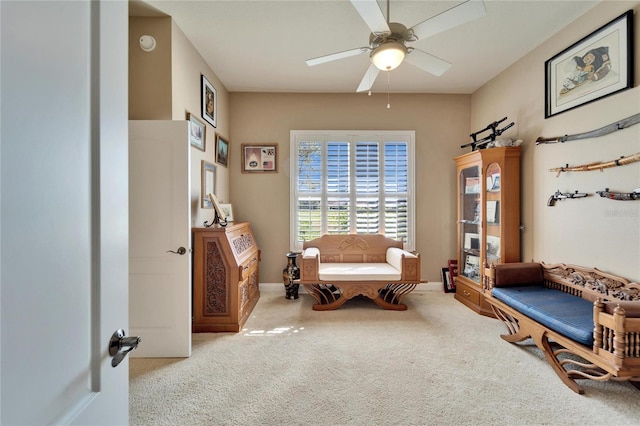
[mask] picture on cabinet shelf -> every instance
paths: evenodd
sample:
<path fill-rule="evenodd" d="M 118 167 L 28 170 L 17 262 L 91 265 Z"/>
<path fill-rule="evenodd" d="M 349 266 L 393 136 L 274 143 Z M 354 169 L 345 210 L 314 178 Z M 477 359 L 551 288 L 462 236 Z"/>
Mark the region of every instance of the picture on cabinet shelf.
<path fill-rule="evenodd" d="M 480 246 L 479 239 L 479 234 L 475 233 L 465 233 L 464 244 L 464 249 L 467 250 L 479 250 Z"/>
<path fill-rule="evenodd" d="M 475 194 L 480 192 L 480 178 L 478 177 L 469 177 L 465 179 L 465 193 L 468 194 Z"/>
<path fill-rule="evenodd" d="M 487 177 L 487 190 L 491 192 L 498 192 L 500 189 L 500 174 L 498 173 L 494 174 Z"/>
<path fill-rule="evenodd" d="M 464 275 L 470 278 L 474 278 L 479 277 L 480 273 L 480 264 L 478 256 L 471 255 L 467 255 L 466 258 L 464 271 Z"/>
<path fill-rule="evenodd" d="M 486 249 L 488 257 L 496 258 L 500 258 L 500 237 L 496 236 L 486 235 Z"/>
<path fill-rule="evenodd" d="M 487 223 L 491 224 L 495 224 L 499 223 L 499 201 L 495 200 L 488 200 L 486 207 L 486 213 Z"/>

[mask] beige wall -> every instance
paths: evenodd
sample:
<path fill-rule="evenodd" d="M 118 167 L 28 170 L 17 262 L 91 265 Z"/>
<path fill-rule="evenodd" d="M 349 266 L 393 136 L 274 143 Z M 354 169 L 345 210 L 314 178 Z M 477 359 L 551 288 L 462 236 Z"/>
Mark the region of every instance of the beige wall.
<path fill-rule="evenodd" d="M 478 129 L 490 122 L 505 115 L 517 125 L 505 135 L 524 139 L 525 145 L 522 161 L 522 186 L 523 260 L 535 260 L 553 263 L 560 262 L 591 266 L 622 275 L 637 282 L 640 281 L 640 201 L 614 201 L 601 198 L 593 193 L 608 187 L 615 191 L 628 192 L 640 186 L 640 163 L 601 171 L 564 173 L 558 177 L 548 169 L 568 164 L 576 165 L 609 160 L 640 152 L 640 124 L 604 137 L 551 145 L 535 145 L 536 138 L 578 133 L 595 129 L 640 112 L 640 33 L 637 22 L 640 2 L 619 2 L 605 1 L 558 33 L 472 95 L 471 129 Z M 555 55 L 629 9 L 635 9 L 635 87 L 631 89 L 554 116 L 548 119 L 544 119 L 544 62 Z M 546 206 L 547 198 L 557 190 L 587 192 L 595 195 L 588 198 L 558 201 L 554 207 Z"/>
<path fill-rule="evenodd" d="M 129 17 L 129 120 L 147 120 L 151 119 L 168 120 L 172 118 L 171 104 L 172 100 L 171 69 L 172 54 L 171 49 L 171 18 L 167 17 Z M 150 52 L 146 52 L 139 48 L 139 38 L 144 34 L 151 35 L 156 39 L 157 48 Z"/>
<path fill-rule="evenodd" d="M 194 114 L 206 124 L 205 152 L 193 147 L 190 150 L 191 157 L 190 194 L 192 213 L 192 226 L 201 227 L 204 221 L 213 221 L 213 209 L 201 209 L 201 162 L 205 160 L 216 165 L 216 194 L 223 203 L 229 199 L 229 173 L 227 168 L 215 163 L 215 143 L 218 132 L 224 136 L 229 135 L 228 126 L 229 97 L 226 89 L 180 29 L 171 18 L 143 17 L 130 17 L 129 72 L 130 103 L 129 116 L 131 120 L 149 119 L 166 120 L 185 120 L 187 113 Z M 210 125 L 201 118 L 201 74 L 205 75 L 211 84 L 216 88 L 218 99 L 217 129 Z M 150 34 L 156 38 L 157 46 L 153 52 L 144 52 L 138 46 L 138 38 L 144 34 Z"/>
<path fill-rule="evenodd" d="M 640 202 L 615 202 L 595 196 L 584 199 L 559 201 L 555 207 L 546 207 L 546 200 L 555 190 L 593 192 L 609 187 L 613 190 L 627 191 L 640 186 L 640 167 L 636 164 L 600 172 L 567 173 L 557 177 L 546 169 L 568 163 L 573 164 L 607 160 L 640 151 L 640 125 L 600 138 L 563 144 L 534 146 L 535 138 L 592 130 L 640 111 L 640 87 L 635 88 L 544 120 L 544 61 L 630 8 L 639 11 L 639 3 L 606 1 L 531 52 L 471 96 L 449 95 L 391 95 L 392 109 L 386 110 L 386 96 L 382 94 L 305 94 L 229 93 L 175 24 L 161 23 L 161 33 L 169 31 L 172 45 L 170 72 L 172 90 L 157 102 L 142 90 L 143 84 L 130 75 L 131 118 L 184 119 L 187 111 L 200 114 L 200 73 L 204 73 L 216 88 L 218 95 L 218 128 L 207 125 L 207 149 L 204 153 L 192 147 L 191 195 L 194 227 L 212 218 L 212 211 L 200 209 L 200 160 L 214 162 L 215 131 L 230 139 L 230 169 L 217 165 L 217 192 L 222 202 L 233 202 L 236 220 L 251 222 L 262 252 L 261 282 L 282 282 L 281 273 L 289 246 L 289 130 L 416 130 L 417 249 L 422 255 L 423 280 L 440 281 L 439 269 L 456 251 L 455 165 L 452 158 L 468 151 L 459 147 L 470 140 L 468 134 L 505 115 L 517 124 L 504 136 L 523 139 L 525 144 L 522 162 L 522 221 L 525 226 L 522 236 L 523 258 L 595 266 L 640 282 Z M 240 147 L 241 143 L 279 143 L 279 173 L 258 175 L 240 173 Z M 150 79 L 149 69 L 164 74 L 142 56 L 136 42 L 144 25 L 152 24 L 151 18 L 131 18 L 130 71 Z M 640 31 L 635 30 L 636 82 L 640 81 Z M 137 112 L 162 111 L 158 117 L 137 117 Z M 153 88 L 166 88 L 167 84 L 154 83 Z M 166 98 L 170 99 L 170 107 L 165 106 Z M 134 104 L 146 101 L 144 107 Z"/>
<path fill-rule="evenodd" d="M 260 282 L 282 282 L 282 270 L 286 263 L 285 253 L 289 250 L 290 209 L 289 205 L 290 165 L 290 130 L 416 130 L 416 248 L 422 256 L 422 278 L 431 281 L 440 281 L 440 269 L 449 258 L 455 257 L 456 198 L 454 157 L 466 152 L 459 147 L 468 140 L 470 115 L 470 97 L 466 95 L 405 95 L 395 94 L 391 96 L 391 109 L 386 109 L 386 95 L 376 94 L 369 97 L 365 94 L 306 94 L 230 93 L 230 150 L 231 158 L 230 191 L 236 220 L 250 221 L 262 253 Z M 244 143 L 278 143 L 278 174 L 243 174 L 240 167 L 241 159 L 240 145 Z"/>
<path fill-rule="evenodd" d="M 204 221 L 212 221 L 214 216 L 213 209 L 201 209 L 201 164 L 202 160 L 212 163 L 216 166 L 216 196 L 222 202 L 226 202 L 229 198 L 229 169 L 215 162 L 216 135 L 228 136 L 228 126 L 229 96 L 226 89 L 177 25 L 173 21 L 172 26 L 172 50 L 173 54 L 172 71 L 173 100 L 172 105 L 172 120 L 185 120 L 187 112 L 194 114 L 206 124 L 206 136 L 205 153 L 195 148 L 191 148 L 191 189 L 192 225 L 196 227 L 201 227 Z M 201 74 L 204 74 L 217 91 L 217 127 L 215 128 L 201 118 Z"/>

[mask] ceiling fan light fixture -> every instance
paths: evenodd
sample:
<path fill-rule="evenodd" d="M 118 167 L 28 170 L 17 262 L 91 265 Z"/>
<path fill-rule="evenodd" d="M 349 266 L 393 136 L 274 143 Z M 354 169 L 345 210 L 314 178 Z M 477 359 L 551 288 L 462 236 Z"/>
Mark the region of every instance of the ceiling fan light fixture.
<path fill-rule="evenodd" d="M 389 71 L 398 67 L 403 61 L 407 53 L 407 47 L 402 43 L 393 41 L 384 43 L 374 49 L 371 55 L 371 59 L 374 65 L 379 69 L 385 71 Z"/>

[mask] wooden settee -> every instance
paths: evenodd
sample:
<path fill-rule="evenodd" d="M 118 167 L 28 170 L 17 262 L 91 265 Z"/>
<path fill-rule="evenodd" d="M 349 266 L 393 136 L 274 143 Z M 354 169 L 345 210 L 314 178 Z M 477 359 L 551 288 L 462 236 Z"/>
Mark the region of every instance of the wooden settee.
<path fill-rule="evenodd" d="M 407 306 L 401 300 L 420 283 L 420 256 L 403 249 L 403 243 L 380 235 L 343 235 L 326 235 L 310 241 L 305 241 L 303 245 L 304 250 L 300 257 L 300 282 L 308 293 L 316 299 L 317 303 L 313 305 L 313 310 L 329 310 L 336 309 L 355 296 L 362 295 L 371 299 L 382 308 L 394 310 L 406 310 Z"/>
<path fill-rule="evenodd" d="M 632 380 L 637 388 L 640 380 L 640 284 L 595 269 L 562 264 L 531 263 L 494 264 L 485 270 L 484 294 L 497 318 L 505 324 L 508 334 L 500 336 L 506 341 L 513 343 L 532 338 L 556 373 L 567 386 L 579 394 L 585 393 L 575 379 L 610 380 Z"/>

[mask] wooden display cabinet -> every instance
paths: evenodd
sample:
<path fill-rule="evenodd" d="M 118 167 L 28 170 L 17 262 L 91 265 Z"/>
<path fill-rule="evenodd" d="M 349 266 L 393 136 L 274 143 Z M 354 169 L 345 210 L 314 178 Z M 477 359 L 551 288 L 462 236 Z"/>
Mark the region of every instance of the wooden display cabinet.
<path fill-rule="evenodd" d="M 457 247 L 458 275 L 455 279 L 456 285 L 455 298 L 478 313 L 489 316 L 493 316 L 490 306 L 484 299 L 482 292 L 482 282 L 485 264 L 516 262 L 520 261 L 520 159 L 522 147 L 499 147 L 474 151 L 456 158 L 458 182 L 457 186 L 458 200 L 458 240 Z"/>
<path fill-rule="evenodd" d="M 217 225 L 207 228 L 193 228 L 193 315 L 192 332 L 237 332 L 241 330 L 260 297 L 259 284 L 259 267 L 260 253 L 249 223 L 235 223 L 224 227 Z"/>

